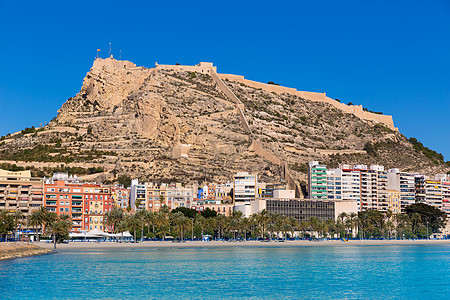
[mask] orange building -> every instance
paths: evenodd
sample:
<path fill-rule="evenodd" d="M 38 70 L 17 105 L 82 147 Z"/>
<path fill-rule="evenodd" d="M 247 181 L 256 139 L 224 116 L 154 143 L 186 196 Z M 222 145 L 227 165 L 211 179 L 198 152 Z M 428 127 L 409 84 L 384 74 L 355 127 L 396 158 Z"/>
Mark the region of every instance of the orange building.
<path fill-rule="evenodd" d="M 104 219 L 104 214 L 109 211 L 114 207 L 114 202 L 111 196 L 110 188 L 104 187 L 100 185 L 76 183 L 71 183 L 61 180 L 57 180 L 50 183 L 44 183 L 45 205 L 50 212 L 54 212 L 59 216 L 66 214 L 71 217 L 73 226 L 72 232 L 89 231 L 93 229 L 110 230 L 110 228 L 105 228 Z"/>

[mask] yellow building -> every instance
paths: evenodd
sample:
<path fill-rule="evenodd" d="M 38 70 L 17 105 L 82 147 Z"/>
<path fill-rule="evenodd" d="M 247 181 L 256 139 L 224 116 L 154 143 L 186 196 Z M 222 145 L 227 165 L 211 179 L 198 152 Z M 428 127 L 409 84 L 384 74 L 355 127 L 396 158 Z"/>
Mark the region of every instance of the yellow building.
<path fill-rule="evenodd" d="M 10 212 L 19 211 L 23 213 L 25 217 L 31 214 L 31 212 L 37 210 L 44 205 L 43 198 L 43 179 L 31 177 L 31 173 L 29 170 L 16 172 L 4 170 L 0 170 L 0 209 L 5 209 Z"/>
<path fill-rule="evenodd" d="M 396 214 L 400 213 L 400 191 L 394 190 L 388 190 L 388 210 L 392 211 L 395 215 Z"/>

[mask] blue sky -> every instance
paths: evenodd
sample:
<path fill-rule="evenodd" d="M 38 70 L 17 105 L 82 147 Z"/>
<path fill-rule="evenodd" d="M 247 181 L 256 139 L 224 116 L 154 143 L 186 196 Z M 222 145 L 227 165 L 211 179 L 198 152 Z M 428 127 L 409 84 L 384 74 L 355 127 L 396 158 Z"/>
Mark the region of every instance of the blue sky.
<path fill-rule="evenodd" d="M 123 58 L 142 66 L 153 67 L 155 62 L 171 64 L 195 64 L 201 61 L 213 61 L 220 72 L 243 75 L 247 78 L 263 82 L 271 81 L 300 90 L 326 92 L 328 96 L 393 115 L 395 124 L 405 136 L 417 138 L 427 146 L 443 154 L 450 161 L 450 136 L 449 125 L 450 101 L 450 0 L 414 1 L 145 1 L 73 1 L 0 1 L 0 135 L 14 132 L 33 125 L 37 126 L 52 119 L 63 103 L 80 90 L 83 78 L 90 69 L 98 47 L 102 56 L 106 56 L 111 41 L 114 56 L 118 57 L 121 49 Z"/>

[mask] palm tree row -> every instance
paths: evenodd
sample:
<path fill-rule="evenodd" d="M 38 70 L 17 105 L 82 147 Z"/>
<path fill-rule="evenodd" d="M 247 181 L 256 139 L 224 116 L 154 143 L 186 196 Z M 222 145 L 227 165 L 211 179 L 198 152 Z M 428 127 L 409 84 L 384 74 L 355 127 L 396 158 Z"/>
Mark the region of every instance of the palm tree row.
<path fill-rule="evenodd" d="M 51 235 L 56 249 L 56 243 L 57 241 L 68 237 L 69 232 L 72 226 L 72 221 L 69 215 L 62 215 L 58 217 L 56 213 L 50 212 L 43 206 L 39 210 L 33 211 L 26 219 L 21 212 L 17 210 L 11 213 L 6 210 L 0 210 L 0 234 L 3 236 L 13 231 L 17 234 L 19 226 L 27 224 L 34 228 L 34 234 L 38 242 L 40 238 L 39 233 L 45 229 L 45 234 Z"/>
<path fill-rule="evenodd" d="M 427 236 L 427 229 L 425 225 L 430 219 L 432 214 L 436 214 L 440 218 L 435 225 L 430 224 L 428 235 L 438 231 L 443 226 L 445 219 L 445 213 L 433 208 L 431 215 L 420 211 L 425 205 L 412 204 L 410 213 L 395 215 L 390 211 L 384 212 L 373 210 L 356 213 L 340 213 L 336 219 L 322 220 L 314 216 L 309 219 L 300 221 L 295 218 L 268 212 L 264 210 L 248 217 L 243 216 L 243 212 L 235 211 L 229 216 L 223 216 L 214 211 L 207 209 L 199 213 L 192 209 L 180 208 L 170 211 L 168 207 L 164 206 L 157 212 L 142 210 L 127 215 L 120 208 L 116 208 L 106 214 L 106 224 L 112 228 L 115 233 L 127 230 L 133 233 L 134 239 L 146 237 L 150 239 L 158 238 L 164 240 L 169 236 L 183 240 L 187 238 L 201 238 L 205 235 L 209 235 L 217 239 L 237 240 L 242 239 L 304 238 L 357 238 L 361 239 L 378 238 L 423 238 Z"/>

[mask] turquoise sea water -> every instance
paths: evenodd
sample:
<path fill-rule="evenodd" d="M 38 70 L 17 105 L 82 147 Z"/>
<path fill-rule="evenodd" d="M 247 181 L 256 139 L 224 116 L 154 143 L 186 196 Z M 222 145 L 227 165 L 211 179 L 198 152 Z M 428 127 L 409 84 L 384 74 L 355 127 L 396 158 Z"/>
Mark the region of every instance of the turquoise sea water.
<path fill-rule="evenodd" d="M 50 255 L 18 259 L 0 263 L 0 299 L 122 299 L 126 298 L 155 299 L 241 298 L 248 299 L 437 299 L 450 299 L 450 245 L 403 245 L 398 246 L 346 246 L 268 247 L 170 248 L 148 249 L 66 250 Z"/>

